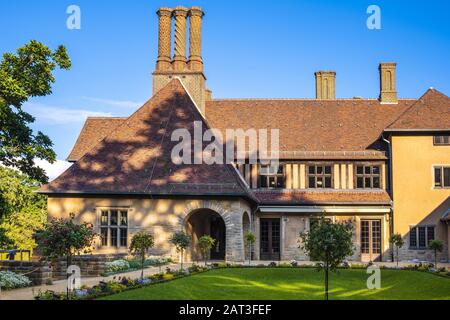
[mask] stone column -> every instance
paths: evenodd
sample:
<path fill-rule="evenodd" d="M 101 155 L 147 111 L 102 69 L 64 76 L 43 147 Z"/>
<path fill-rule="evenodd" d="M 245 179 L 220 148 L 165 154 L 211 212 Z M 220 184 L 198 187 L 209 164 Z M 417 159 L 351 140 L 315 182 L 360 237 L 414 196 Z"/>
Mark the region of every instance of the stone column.
<path fill-rule="evenodd" d="M 174 40 L 175 44 L 174 49 L 173 68 L 177 71 L 182 71 L 186 69 L 186 26 L 188 11 L 186 7 L 179 6 L 174 9 L 173 14 L 175 21 L 175 25 Z"/>
<path fill-rule="evenodd" d="M 192 7 L 189 12 L 190 20 L 190 54 L 188 63 L 190 70 L 195 71 L 203 71 L 203 65 L 201 49 L 202 33 L 202 19 L 204 15 L 203 10 L 199 7 Z"/>
<path fill-rule="evenodd" d="M 158 56 L 156 70 L 161 71 L 166 71 L 171 69 L 171 23 L 172 9 L 163 7 L 159 9 L 157 13 L 159 18 L 159 28 L 158 51 Z"/>

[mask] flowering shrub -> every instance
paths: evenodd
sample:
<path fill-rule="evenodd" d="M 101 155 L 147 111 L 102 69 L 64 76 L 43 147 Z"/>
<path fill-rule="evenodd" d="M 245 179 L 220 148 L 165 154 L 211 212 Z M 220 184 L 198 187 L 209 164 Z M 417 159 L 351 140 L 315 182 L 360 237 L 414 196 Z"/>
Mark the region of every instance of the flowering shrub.
<path fill-rule="evenodd" d="M 157 266 L 166 265 L 172 263 L 172 259 L 169 257 L 154 256 L 150 256 L 145 262 L 145 266 Z"/>
<path fill-rule="evenodd" d="M 130 269 L 130 265 L 128 261 L 124 260 L 115 260 L 111 262 L 106 262 L 105 267 L 106 265 L 106 272 L 109 273 L 113 273 Z"/>
<path fill-rule="evenodd" d="M 0 287 L 3 289 L 12 289 L 30 286 L 31 285 L 31 281 L 25 276 L 21 275 L 8 271 L 0 271 Z"/>

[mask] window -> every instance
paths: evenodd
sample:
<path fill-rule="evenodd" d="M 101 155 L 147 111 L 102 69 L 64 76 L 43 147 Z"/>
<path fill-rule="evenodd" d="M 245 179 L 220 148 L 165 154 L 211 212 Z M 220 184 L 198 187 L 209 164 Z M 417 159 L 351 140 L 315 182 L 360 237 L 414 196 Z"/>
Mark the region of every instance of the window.
<path fill-rule="evenodd" d="M 284 166 L 280 164 L 274 171 L 274 168 L 268 165 L 263 165 L 260 167 L 259 184 L 260 188 L 283 188 L 285 187 L 284 176 Z"/>
<path fill-rule="evenodd" d="M 356 165 L 356 188 L 361 189 L 377 189 L 381 188 L 381 167 L 378 165 Z"/>
<path fill-rule="evenodd" d="M 434 187 L 437 188 L 449 188 L 450 186 L 450 166 L 447 167 L 443 166 L 436 166 L 438 167 L 434 167 Z"/>
<path fill-rule="evenodd" d="M 450 135 L 441 135 L 437 136 L 434 136 L 433 139 L 434 145 L 450 145 Z"/>
<path fill-rule="evenodd" d="M 308 188 L 332 188 L 332 165 L 309 165 L 307 168 Z"/>
<path fill-rule="evenodd" d="M 409 247 L 412 249 L 426 249 L 431 241 L 435 239 L 435 227 L 433 226 L 415 226 L 417 227 L 412 227 L 410 230 L 410 234 Z"/>
<path fill-rule="evenodd" d="M 100 225 L 101 245 L 107 247 L 127 247 L 128 243 L 128 211 L 126 210 L 110 209 L 112 210 L 102 210 L 100 217 Z"/>

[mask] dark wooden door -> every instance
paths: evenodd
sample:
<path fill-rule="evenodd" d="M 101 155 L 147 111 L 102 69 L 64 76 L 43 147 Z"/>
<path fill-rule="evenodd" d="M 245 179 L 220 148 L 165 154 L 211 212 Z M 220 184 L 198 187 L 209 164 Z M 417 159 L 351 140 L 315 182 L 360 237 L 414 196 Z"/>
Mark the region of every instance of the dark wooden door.
<path fill-rule="evenodd" d="M 216 240 L 214 245 L 210 252 L 211 259 L 216 260 L 225 260 L 226 233 L 225 224 L 221 217 L 212 217 L 211 220 L 210 229 L 211 237 Z"/>
<path fill-rule="evenodd" d="M 280 219 L 260 219 L 260 260 L 280 260 Z"/>

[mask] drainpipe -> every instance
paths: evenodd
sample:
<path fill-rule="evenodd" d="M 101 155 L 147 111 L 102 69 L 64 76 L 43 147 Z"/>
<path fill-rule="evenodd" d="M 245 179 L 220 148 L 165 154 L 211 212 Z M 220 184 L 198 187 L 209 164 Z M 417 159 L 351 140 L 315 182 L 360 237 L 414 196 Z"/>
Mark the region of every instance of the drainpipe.
<path fill-rule="evenodd" d="M 393 198 L 393 172 L 392 149 L 392 145 L 390 141 L 385 138 L 382 133 L 381 138 L 383 139 L 382 140 L 386 142 L 388 144 L 389 148 L 388 154 L 389 160 L 389 186 L 390 192 L 392 199 L 392 206 L 389 214 L 390 228 L 390 232 L 389 237 L 393 236 L 394 230 L 394 219 Z M 392 245 L 390 245 L 391 251 L 391 260 L 394 261 L 394 254 Z"/>

